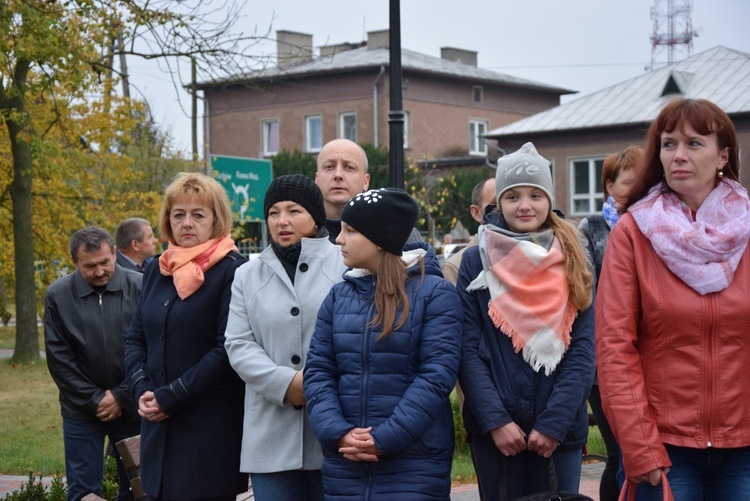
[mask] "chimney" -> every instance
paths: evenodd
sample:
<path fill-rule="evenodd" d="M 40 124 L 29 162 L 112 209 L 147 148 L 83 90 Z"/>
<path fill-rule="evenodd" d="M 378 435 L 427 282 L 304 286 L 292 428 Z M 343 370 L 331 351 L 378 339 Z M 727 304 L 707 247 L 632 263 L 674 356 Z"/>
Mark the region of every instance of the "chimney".
<path fill-rule="evenodd" d="M 367 45 L 369 49 L 385 48 L 389 48 L 389 30 L 380 30 L 378 31 L 374 31 L 368 32 L 368 36 Z"/>
<path fill-rule="evenodd" d="M 277 63 L 279 67 L 286 67 L 291 66 L 312 60 L 313 56 L 312 35 L 284 30 L 279 30 L 276 32 L 277 38 Z"/>
<path fill-rule="evenodd" d="M 450 61 L 470 66 L 477 67 L 477 52 L 457 48 L 445 47 L 441 47 L 441 58 Z"/>

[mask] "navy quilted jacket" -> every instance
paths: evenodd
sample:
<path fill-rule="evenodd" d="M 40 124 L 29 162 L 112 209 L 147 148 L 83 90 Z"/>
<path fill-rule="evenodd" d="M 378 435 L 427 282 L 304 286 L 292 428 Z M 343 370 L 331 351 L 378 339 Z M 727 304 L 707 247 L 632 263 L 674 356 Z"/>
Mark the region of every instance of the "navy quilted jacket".
<path fill-rule="evenodd" d="M 349 269 L 344 275 L 345 281 L 334 286 L 321 307 L 304 374 L 305 395 L 311 424 L 324 452 L 323 474 L 326 499 L 383 499 L 387 496 L 396 499 L 449 499 L 451 466 L 454 443 L 452 413 L 448 397 L 455 384 L 460 358 L 462 308 L 455 288 L 443 279 L 433 251 L 425 244 L 408 244 L 405 249 L 424 254 L 426 273 L 421 284 L 418 264 L 410 267 L 406 287 L 411 311 L 406 324 L 390 336 L 376 342 L 381 330 L 367 326 L 375 314 L 373 298 L 376 277 Z M 381 454 L 378 462 L 355 462 L 345 459 L 338 451 L 338 439 L 354 427 L 373 427 L 372 435 Z"/>

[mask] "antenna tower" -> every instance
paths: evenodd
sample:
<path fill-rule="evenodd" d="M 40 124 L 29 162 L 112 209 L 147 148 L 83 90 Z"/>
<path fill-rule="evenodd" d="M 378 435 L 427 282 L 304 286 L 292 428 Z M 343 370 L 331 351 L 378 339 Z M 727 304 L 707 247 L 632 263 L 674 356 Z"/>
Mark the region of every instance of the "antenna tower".
<path fill-rule="evenodd" d="M 650 69 L 655 68 L 658 64 L 655 57 L 666 47 L 667 55 L 667 64 L 673 64 L 675 49 L 681 49 L 686 51 L 688 56 L 691 54 L 693 37 L 697 35 L 693 31 L 691 18 L 692 6 L 692 0 L 654 0 L 654 5 L 651 9 L 651 18 L 653 22 L 653 32 L 650 38 L 652 45 L 652 53 Z"/>

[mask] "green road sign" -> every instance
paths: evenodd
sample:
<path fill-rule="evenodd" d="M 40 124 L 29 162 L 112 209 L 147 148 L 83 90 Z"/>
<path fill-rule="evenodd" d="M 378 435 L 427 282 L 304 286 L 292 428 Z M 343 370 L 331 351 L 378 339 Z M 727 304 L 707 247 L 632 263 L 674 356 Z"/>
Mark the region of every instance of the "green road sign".
<path fill-rule="evenodd" d="M 211 165 L 216 174 L 216 178 L 224 187 L 231 203 L 232 211 L 238 221 L 263 220 L 263 202 L 265 194 L 272 179 L 272 164 L 271 160 L 211 155 Z"/>

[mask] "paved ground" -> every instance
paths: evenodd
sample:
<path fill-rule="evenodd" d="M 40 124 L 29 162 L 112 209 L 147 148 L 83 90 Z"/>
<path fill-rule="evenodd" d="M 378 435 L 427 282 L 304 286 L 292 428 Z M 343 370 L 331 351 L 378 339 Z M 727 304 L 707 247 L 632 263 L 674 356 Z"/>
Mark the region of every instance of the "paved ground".
<path fill-rule="evenodd" d="M 11 358 L 13 354 L 13 350 L 7 349 L 0 349 L 0 359 L 4 359 Z M 39 354 L 41 358 L 46 358 L 46 353 L 42 350 L 40 350 Z"/>
<path fill-rule="evenodd" d="M 598 499 L 598 491 L 599 479 L 605 464 L 598 462 L 593 463 L 585 464 L 583 468 L 580 488 L 580 492 L 589 496 L 596 501 Z M 452 490 L 451 497 L 452 501 L 478 501 L 479 497 L 476 484 L 465 484 L 456 486 Z M 0 474 L 0 499 L 4 497 L 8 493 L 19 489 L 22 482 L 27 482 L 29 478 L 22 476 L 13 476 Z M 247 501 L 253 498 L 251 494 L 238 495 L 238 501 Z M 48 483 L 50 479 L 45 477 L 44 481 Z"/>

